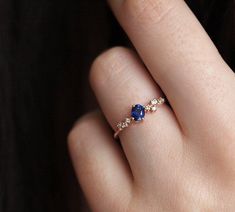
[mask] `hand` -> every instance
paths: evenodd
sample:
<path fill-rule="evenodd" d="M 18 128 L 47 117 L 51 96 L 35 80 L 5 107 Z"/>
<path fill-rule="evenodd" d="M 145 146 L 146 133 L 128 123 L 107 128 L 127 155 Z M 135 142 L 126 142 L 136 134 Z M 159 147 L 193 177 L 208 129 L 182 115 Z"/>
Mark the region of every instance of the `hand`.
<path fill-rule="evenodd" d="M 107 212 L 122 211 L 187 211 L 235 211 L 235 80 L 234 73 L 223 60 L 212 42 L 184 1 L 180 0 L 109 0 L 110 4 L 117 18 L 127 33 L 137 50 L 139 57 L 132 51 L 121 47 L 117 47 L 107 51 L 97 58 L 92 66 L 90 75 L 91 83 L 103 112 L 93 112 L 80 119 L 69 135 L 69 146 L 74 166 L 81 186 L 91 207 L 95 211 Z M 129 109 L 134 103 L 146 104 L 149 100 L 165 95 L 169 103 L 161 106 L 156 113 L 148 114 L 143 122 L 129 127 L 120 133 L 121 146 L 113 137 L 112 127 L 115 131 L 117 122 L 129 115 Z"/>

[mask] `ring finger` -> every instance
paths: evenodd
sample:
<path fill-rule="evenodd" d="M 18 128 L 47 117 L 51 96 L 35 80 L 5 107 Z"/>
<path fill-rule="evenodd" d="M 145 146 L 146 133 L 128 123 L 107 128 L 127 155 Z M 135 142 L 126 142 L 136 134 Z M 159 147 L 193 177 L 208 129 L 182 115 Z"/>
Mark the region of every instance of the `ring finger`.
<path fill-rule="evenodd" d="M 136 103 L 144 104 L 148 103 L 151 99 L 159 97 L 163 95 L 161 90 L 151 77 L 134 52 L 124 48 L 118 47 L 110 50 L 104 53 L 96 59 L 91 69 L 91 84 L 106 118 L 113 128 L 116 129 L 116 124 L 124 118 L 130 116 L 128 113 L 130 109 L 130 106 Z M 140 176 L 140 179 L 144 179 L 143 175 L 148 175 L 152 171 L 156 171 L 156 163 L 159 168 L 165 168 L 167 163 L 178 154 L 181 149 L 181 131 L 173 111 L 165 103 L 156 113 L 150 114 L 146 118 L 143 123 L 133 125 L 121 132 L 120 139 L 127 158 L 134 176 Z M 171 155 L 175 155 L 172 157 L 165 157 Z"/>

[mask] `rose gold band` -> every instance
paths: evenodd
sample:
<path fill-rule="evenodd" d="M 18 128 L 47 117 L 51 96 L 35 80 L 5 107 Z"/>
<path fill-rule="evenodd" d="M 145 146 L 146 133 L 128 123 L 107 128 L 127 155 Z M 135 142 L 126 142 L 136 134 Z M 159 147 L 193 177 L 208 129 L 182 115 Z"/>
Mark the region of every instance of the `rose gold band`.
<path fill-rule="evenodd" d="M 132 113 L 131 117 L 129 117 L 125 119 L 117 124 L 117 129 L 114 134 L 114 138 L 117 139 L 119 135 L 120 132 L 124 130 L 124 129 L 129 127 L 133 122 L 139 122 L 142 120 L 144 120 L 145 113 L 156 112 L 159 106 L 165 103 L 165 98 L 161 97 L 160 98 L 151 100 L 148 104 L 144 106 L 140 105 L 133 105 L 132 108 Z M 136 119 L 140 118 L 139 119 L 139 120 Z M 141 109 L 142 107 L 142 111 Z"/>

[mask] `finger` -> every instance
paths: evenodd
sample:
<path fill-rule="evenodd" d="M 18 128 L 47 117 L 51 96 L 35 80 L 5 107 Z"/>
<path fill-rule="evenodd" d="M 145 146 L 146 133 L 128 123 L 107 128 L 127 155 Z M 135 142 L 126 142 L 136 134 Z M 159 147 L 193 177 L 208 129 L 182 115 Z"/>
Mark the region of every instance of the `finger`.
<path fill-rule="evenodd" d="M 223 110 L 231 111 L 231 98 L 234 103 L 234 96 L 231 88 L 234 87 L 234 75 L 227 65 L 225 64 L 214 45 L 184 1 L 180 0 L 109 0 L 110 4 L 119 20 L 133 42 L 149 70 L 166 95 L 184 129 L 194 132 L 196 128 L 207 125 L 212 126 L 216 123 L 214 117 L 222 123 L 228 120 L 229 114 L 222 111 Z M 205 108 L 211 108 L 206 111 Z M 215 111 L 219 113 L 216 116 Z"/>
<path fill-rule="evenodd" d="M 144 104 L 148 103 L 151 99 L 161 97 L 162 93 L 158 86 L 152 79 L 136 55 L 128 49 L 118 47 L 107 51 L 97 58 L 92 66 L 91 73 L 91 82 L 92 86 L 103 112 L 114 129 L 116 130 L 116 124 L 126 117 L 130 117 L 130 110 L 132 105 L 137 103 Z M 171 109 L 165 104 L 160 107 L 156 113 L 147 114 L 145 120 L 141 123 L 137 124 L 133 124 L 120 133 L 121 142 L 132 171 L 134 178 L 143 179 L 151 172 L 156 171 L 156 164 L 164 164 L 163 161 L 167 161 L 166 156 L 170 154 L 170 153 L 177 154 L 181 144 L 179 140 L 180 135 L 180 128 Z"/>
<path fill-rule="evenodd" d="M 109 127 L 100 113 L 94 112 L 80 119 L 69 135 L 69 148 L 73 164 L 81 186 L 89 203 L 92 208 L 96 208 L 97 211 L 107 211 L 110 206 L 121 209 L 123 207 L 127 204 L 130 197 L 132 182 L 132 178 L 128 164 L 124 157 L 124 156 L 116 142 L 114 141 Z"/>

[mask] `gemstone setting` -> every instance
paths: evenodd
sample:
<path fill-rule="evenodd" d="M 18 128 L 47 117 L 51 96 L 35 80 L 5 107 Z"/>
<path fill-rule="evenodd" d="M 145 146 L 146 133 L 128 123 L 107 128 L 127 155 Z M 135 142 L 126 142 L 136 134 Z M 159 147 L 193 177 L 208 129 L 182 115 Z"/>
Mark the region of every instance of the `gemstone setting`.
<path fill-rule="evenodd" d="M 166 102 L 166 99 L 162 97 L 156 99 L 152 99 L 147 105 L 136 104 L 132 106 L 131 115 L 131 116 L 126 118 L 122 121 L 117 124 L 117 129 L 114 134 L 114 138 L 117 139 L 120 132 L 127 128 L 134 122 L 138 122 L 142 121 L 145 117 L 145 114 L 156 112 L 158 109 L 158 107 Z"/>
<path fill-rule="evenodd" d="M 133 117 L 135 121 L 140 121 L 144 119 L 145 115 L 145 107 L 143 105 L 137 104 L 135 105 L 133 105 L 131 113 L 131 117 Z"/>

